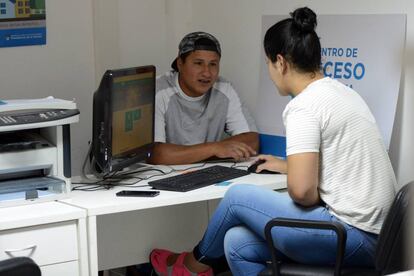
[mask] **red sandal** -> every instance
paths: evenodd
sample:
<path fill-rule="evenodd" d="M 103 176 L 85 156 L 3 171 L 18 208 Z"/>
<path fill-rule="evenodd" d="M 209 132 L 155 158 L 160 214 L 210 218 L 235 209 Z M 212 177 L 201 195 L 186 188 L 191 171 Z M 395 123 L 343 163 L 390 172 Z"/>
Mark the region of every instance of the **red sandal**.
<path fill-rule="evenodd" d="M 213 272 L 211 268 L 204 272 L 196 274 L 191 272 L 185 267 L 184 262 L 185 257 L 189 252 L 184 252 L 179 255 L 175 263 L 171 266 L 167 266 L 167 261 L 168 257 L 174 253 L 167 250 L 159 249 L 154 249 L 150 254 L 150 261 L 157 275 L 162 276 L 191 276 L 195 275 L 200 276 L 213 276 Z"/>
<path fill-rule="evenodd" d="M 167 260 L 170 255 L 174 254 L 174 253 L 167 250 L 161 249 L 155 249 L 151 251 L 150 256 L 150 262 L 157 275 L 162 276 L 167 276 L 171 275 L 171 268 L 173 267 L 168 267 L 167 264 Z"/>
<path fill-rule="evenodd" d="M 186 266 L 185 267 L 184 262 L 185 256 L 189 253 L 185 252 L 180 254 L 175 263 L 173 266 L 172 272 L 172 276 L 195 276 L 193 275 L 202 276 L 213 276 L 213 271 L 210 267 L 207 271 L 198 273 L 194 273 L 190 272 Z"/>

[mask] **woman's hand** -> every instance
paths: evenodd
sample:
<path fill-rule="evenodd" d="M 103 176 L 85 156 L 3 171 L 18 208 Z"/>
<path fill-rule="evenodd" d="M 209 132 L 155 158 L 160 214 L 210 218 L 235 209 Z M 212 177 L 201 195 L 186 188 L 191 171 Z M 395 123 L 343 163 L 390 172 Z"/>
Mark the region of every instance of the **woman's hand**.
<path fill-rule="evenodd" d="M 256 170 L 258 173 L 263 170 L 267 170 L 271 171 L 278 172 L 285 174 L 287 173 L 287 162 L 284 160 L 271 155 L 259 155 L 256 161 L 258 160 L 262 160 L 266 161 L 264 163 L 259 165 Z"/>

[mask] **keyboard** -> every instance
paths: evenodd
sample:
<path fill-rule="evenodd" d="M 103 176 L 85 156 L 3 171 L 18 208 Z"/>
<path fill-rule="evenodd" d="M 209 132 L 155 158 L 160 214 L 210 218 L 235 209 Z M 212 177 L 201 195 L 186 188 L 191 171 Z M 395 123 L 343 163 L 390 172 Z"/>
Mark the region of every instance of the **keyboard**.
<path fill-rule="evenodd" d="M 244 176 L 250 174 L 247 171 L 234 168 L 225 167 L 225 166 L 216 165 L 213 166 L 170 177 L 148 182 L 149 185 L 156 189 L 163 190 L 184 192 L 200 188 L 224 181 Z"/>

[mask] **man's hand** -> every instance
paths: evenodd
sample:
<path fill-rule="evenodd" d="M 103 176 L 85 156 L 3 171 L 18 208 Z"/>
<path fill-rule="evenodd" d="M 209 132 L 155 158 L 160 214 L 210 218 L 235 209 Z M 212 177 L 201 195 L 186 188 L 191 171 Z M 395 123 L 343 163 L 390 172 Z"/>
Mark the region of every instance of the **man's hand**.
<path fill-rule="evenodd" d="M 252 156 L 256 155 L 256 151 L 248 145 L 242 142 L 235 141 L 229 140 L 223 140 L 225 141 L 215 142 L 213 145 L 213 151 L 215 156 L 219 158 L 232 158 L 237 161 L 240 161 L 245 160 L 251 157 Z"/>
<path fill-rule="evenodd" d="M 167 143 L 156 143 L 154 147 L 153 153 L 149 162 L 155 164 L 173 165 L 194 163 L 202 161 L 212 157 L 225 158 L 232 158 L 238 161 L 240 161 L 255 155 L 259 147 L 259 143 L 258 134 L 254 132 L 248 132 L 226 138 L 225 140 L 218 142 L 209 142 L 193 145 L 179 145 Z"/>

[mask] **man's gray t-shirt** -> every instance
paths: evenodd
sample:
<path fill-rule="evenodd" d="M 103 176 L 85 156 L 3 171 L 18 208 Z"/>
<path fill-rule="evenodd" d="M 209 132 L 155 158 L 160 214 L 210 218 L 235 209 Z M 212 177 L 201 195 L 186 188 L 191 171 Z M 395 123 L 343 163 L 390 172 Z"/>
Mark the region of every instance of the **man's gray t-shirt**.
<path fill-rule="evenodd" d="M 253 119 L 230 83 L 224 79 L 220 77 L 209 91 L 202 96 L 194 98 L 186 95 L 181 89 L 178 83 L 178 72 L 170 71 L 158 77 L 156 83 L 155 133 L 155 142 L 169 143 L 181 145 L 191 145 L 209 142 L 221 141 L 225 136 L 225 133 L 232 136 L 247 132 L 257 132 Z"/>

